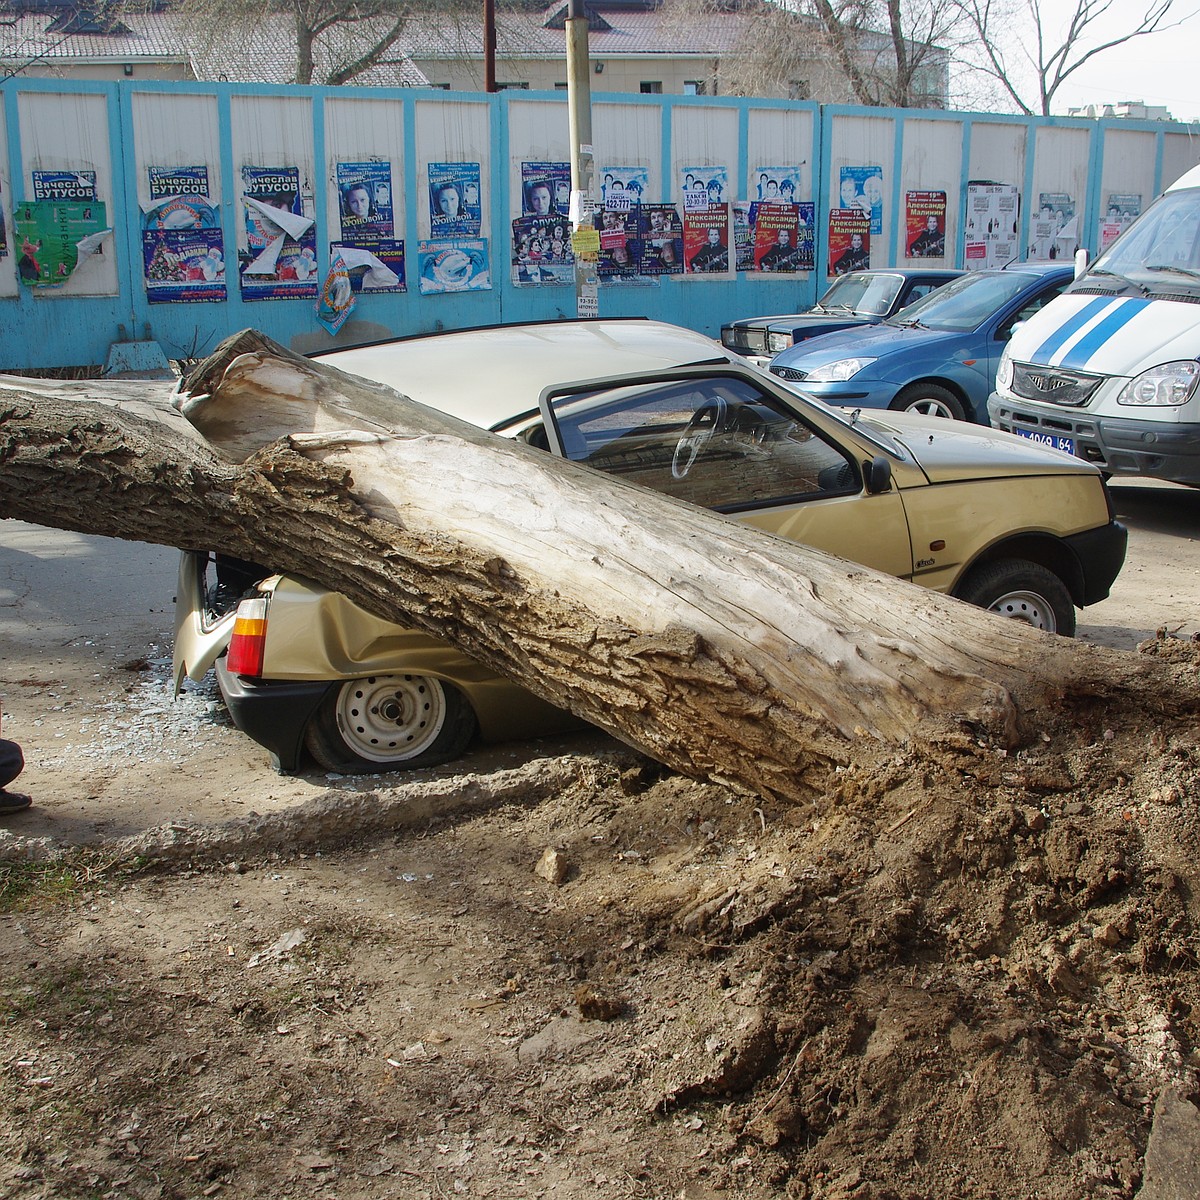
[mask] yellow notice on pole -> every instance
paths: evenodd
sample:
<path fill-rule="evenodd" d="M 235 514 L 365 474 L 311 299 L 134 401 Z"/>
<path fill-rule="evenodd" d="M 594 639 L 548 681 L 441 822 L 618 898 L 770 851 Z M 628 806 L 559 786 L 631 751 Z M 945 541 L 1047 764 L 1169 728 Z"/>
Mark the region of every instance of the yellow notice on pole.
<path fill-rule="evenodd" d="M 572 237 L 572 248 L 576 255 L 598 254 L 600 250 L 600 235 L 597 229 L 590 227 L 581 227 L 574 231 Z"/>

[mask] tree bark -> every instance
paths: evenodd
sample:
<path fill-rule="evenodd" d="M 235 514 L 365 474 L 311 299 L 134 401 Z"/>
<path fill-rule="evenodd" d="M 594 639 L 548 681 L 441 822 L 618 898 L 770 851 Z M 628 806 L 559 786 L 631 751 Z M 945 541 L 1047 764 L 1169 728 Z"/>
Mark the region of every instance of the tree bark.
<path fill-rule="evenodd" d="M 400 397 L 393 390 L 306 360 L 249 331 L 228 340 L 192 374 L 175 409 L 152 384 L 143 400 L 111 383 L 40 386 L 11 378 L 0 393 L 0 514 L 46 525 L 188 548 L 217 549 L 304 576 L 344 593 L 372 612 L 442 637 L 538 695 L 576 713 L 679 771 L 789 802 L 812 796 L 810 772 L 854 761 L 863 750 L 930 740 L 1015 745 L 1066 699 L 1138 693 L 1145 703 L 1181 707 L 1196 702 L 1192 693 L 1155 686 L 1157 665 L 1051 636 L 485 432 Z"/>

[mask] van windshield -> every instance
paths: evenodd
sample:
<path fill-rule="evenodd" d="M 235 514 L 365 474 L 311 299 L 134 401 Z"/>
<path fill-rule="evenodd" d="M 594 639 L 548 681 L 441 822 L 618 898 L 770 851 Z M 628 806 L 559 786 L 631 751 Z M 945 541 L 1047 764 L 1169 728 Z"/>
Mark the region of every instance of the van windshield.
<path fill-rule="evenodd" d="M 1200 270 L 1200 195 L 1195 188 L 1164 194 L 1093 265 L 1091 272 L 1107 272 L 1148 284 L 1161 283 L 1163 272 L 1177 272 L 1182 276 L 1189 276 Z"/>

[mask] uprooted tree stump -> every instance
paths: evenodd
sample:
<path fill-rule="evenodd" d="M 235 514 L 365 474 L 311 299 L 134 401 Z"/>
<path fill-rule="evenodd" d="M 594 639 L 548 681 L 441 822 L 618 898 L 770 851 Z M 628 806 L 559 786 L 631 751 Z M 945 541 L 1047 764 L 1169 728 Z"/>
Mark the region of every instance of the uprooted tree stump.
<path fill-rule="evenodd" d="M 1011 748 L 1058 706 L 1124 697 L 1167 715 L 1195 709 L 1198 689 L 1167 678 L 1160 663 L 1067 641 L 484 432 L 333 367 L 301 358 L 251 331 L 230 338 L 194 372 L 173 402 L 168 384 L 47 384 L 9 378 L 0 392 L 0 515 L 82 532 L 227 553 L 299 574 L 345 594 L 373 613 L 444 638 L 481 662 L 683 773 L 789 801 L 812 794 L 805 775 L 816 766 L 845 763 L 889 745 L 986 739 Z"/>

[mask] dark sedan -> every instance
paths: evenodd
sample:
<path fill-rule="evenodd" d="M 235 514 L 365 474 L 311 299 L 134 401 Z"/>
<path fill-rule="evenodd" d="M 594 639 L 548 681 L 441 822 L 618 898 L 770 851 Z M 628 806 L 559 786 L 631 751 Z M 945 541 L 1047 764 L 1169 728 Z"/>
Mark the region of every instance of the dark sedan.
<path fill-rule="evenodd" d="M 856 326 L 875 324 L 963 273 L 956 269 L 897 268 L 851 272 L 837 279 L 811 308 L 800 313 L 747 318 L 724 325 L 721 330 L 721 341 L 725 347 L 760 365 L 766 365 L 774 355 L 794 344 L 815 336 Z"/>

